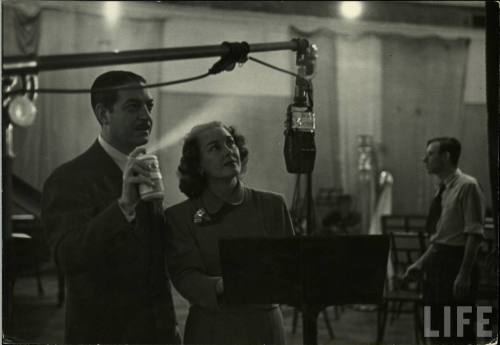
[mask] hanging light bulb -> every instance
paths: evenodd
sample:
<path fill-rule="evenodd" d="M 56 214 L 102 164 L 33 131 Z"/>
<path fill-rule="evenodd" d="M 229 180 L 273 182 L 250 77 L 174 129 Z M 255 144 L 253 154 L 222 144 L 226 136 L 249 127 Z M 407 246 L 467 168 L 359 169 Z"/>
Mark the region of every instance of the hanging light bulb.
<path fill-rule="evenodd" d="M 349 19 L 354 19 L 359 17 L 363 11 L 363 6 L 362 2 L 358 1 L 343 1 L 339 4 L 340 8 L 340 12 L 343 17 Z"/>
<path fill-rule="evenodd" d="M 23 127 L 27 127 L 33 124 L 36 116 L 37 109 L 33 103 L 28 97 L 24 96 L 17 96 L 13 98 L 8 107 L 9 117 L 13 124 Z"/>
<path fill-rule="evenodd" d="M 105 2 L 104 3 L 104 12 L 107 23 L 112 26 L 115 25 L 119 18 L 120 17 L 121 7 L 120 3 L 117 1 L 107 1 Z"/>

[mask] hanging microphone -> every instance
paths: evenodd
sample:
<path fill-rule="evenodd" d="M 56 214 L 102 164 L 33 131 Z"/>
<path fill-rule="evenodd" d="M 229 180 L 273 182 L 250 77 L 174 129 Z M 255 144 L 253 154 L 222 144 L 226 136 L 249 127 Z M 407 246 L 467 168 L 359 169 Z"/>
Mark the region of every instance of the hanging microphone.
<path fill-rule="evenodd" d="M 284 134 L 285 136 L 284 153 L 286 166 L 289 173 L 310 173 L 313 171 L 316 154 L 316 148 L 314 140 L 315 130 L 315 115 L 313 110 L 312 89 L 312 85 L 311 80 L 315 72 L 315 66 L 317 54 L 317 49 L 315 45 L 311 45 L 305 40 L 298 40 L 299 47 L 297 53 L 298 76 L 295 82 L 295 93 L 293 103 L 288 106 L 287 111 Z"/>

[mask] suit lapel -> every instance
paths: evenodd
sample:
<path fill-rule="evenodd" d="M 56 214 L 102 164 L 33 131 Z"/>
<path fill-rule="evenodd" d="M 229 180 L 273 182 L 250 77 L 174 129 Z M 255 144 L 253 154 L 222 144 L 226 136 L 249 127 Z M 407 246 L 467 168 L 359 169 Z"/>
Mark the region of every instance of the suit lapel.
<path fill-rule="evenodd" d="M 122 177 L 123 173 L 117 164 L 113 160 L 104 150 L 97 139 L 88 151 L 88 158 L 92 161 L 95 171 L 103 180 L 103 188 L 106 188 L 102 192 L 103 195 L 107 195 L 113 198 L 121 196 L 122 184 Z"/>

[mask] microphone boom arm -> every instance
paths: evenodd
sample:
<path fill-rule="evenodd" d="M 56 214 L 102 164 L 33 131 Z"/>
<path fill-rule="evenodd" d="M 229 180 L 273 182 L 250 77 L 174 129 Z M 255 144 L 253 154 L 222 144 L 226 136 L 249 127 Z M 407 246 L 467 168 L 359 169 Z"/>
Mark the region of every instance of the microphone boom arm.
<path fill-rule="evenodd" d="M 32 74 L 44 71 L 114 65 L 163 61 L 201 58 L 222 56 L 226 56 L 231 53 L 231 46 L 225 43 L 221 45 L 196 46 L 139 50 L 119 51 L 100 53 L 70 54 L 57 55 L 29 56 L 15 56 L 3 58 L 2 72 L 4 76 L 19 74 Z M 309 45 L 308 41 L 304 39 L 293 39 L 293 40 L 280 42 L 248 44 L 248 52 L 253 53 L 286 50 L 297 51 Z"/>

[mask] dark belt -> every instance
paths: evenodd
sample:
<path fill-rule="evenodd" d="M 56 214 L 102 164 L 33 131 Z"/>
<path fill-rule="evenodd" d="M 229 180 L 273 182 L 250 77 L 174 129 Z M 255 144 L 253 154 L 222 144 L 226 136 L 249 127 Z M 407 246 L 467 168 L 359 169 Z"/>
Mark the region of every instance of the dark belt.
<path fill-rule="evenodd" d="M 433 246 L 435 250 L 438 255 L 442 254 L 443 255 L 448 255 L 452 256 L 457 255 L 463 255 L 465 250 L 465 246 L 454 246 L 437 243 L 436 242 Z"/>
<path fill-rule="evenodd" d="M 244 313 L 255 312 L 270 311 L 278 308 L 278 304 L 250 304 L 248 305 L 224 305 L 217 309 L 210 309 L 202 307 L 195 305 L 191 305 L 190 308 L 195 311 L 198 310 L 207 313 L 215 313 L 213 314 L 222 313 Z"/>

